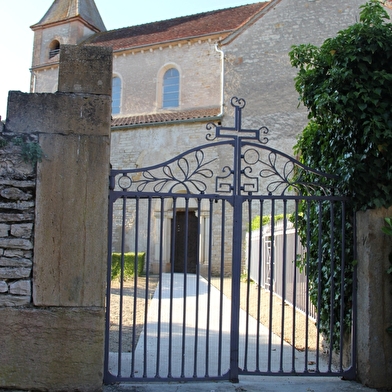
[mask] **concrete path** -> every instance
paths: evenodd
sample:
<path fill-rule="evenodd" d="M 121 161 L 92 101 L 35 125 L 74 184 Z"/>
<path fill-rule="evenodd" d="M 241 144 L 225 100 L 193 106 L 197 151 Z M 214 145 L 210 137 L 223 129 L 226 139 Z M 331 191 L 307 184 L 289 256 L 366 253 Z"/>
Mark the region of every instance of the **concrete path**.
<path fill-rule="evenodd" d="M 161 287 L 157 287 L 152 301 L 149 307 L 147 327 L 140 336 L 133 360 L 131 353 L 122 353 L 121 375 L 128 376 L 133 371 L 134 377 L 168 377 L 166 376 L 191 378 L 195 375 L 203 378 L 205 374 L 211 377 L 225 374 L 229 366 L 230 330 L 230 300 L 224 296 L 213 286 L 209 287 L 207 281 L 201 277 L 197 280 L 195 275 L 189 275 L 184 279 L 184 274 L 174 274 L 171 282 L 171 274 L 164 274 Z M 238 391 L 366 391 L 371 390 L 356 383 L 342 381 L 338 378 L 242 376 L 239 384 L 232 384 L 227 381 L 215 382 L 161 383 L 131 383 L 105 387 L 105 391 L 117 390 L 146 391 Z M 259 368 L 262 372 L 267 369 L 269 359 L 272 372 L 283 368 L 286 372 L 292 369 L 294 357 L 296 370 L 303 370 L 305 365 L 305 354 L 296 350 L 275 335 L 269 335 L 269 330 L 260 324 L 241 310 L 240 317 L 240 368 L 246 366 L 249 371 L 255 371 L 257 347 Z M 111 369 L 112 374 L 117 374 L 117 354 L 112 354 Z M 327 371 L 327 364 L 320 361 L 320 371 Z M 317 358 L 310 356 L 306 360 L 311 364 L 315 364 Z M 271 355 L 268 359 L 268 340 L 271 339 Z M 173 288 L 172 301 L 170 299 L 170 286 Z M 246 329 L 248 330 L 248 342 L 245 341 Z M 247 346 L 247 363 L 244 355 Z M 168 323 L 172 312 L 172 324 Z M 218 312 L 222 302 L 222 313 Z M 194 338 L 197 325 L 197 339 Z M 157 361 L 157 349 L 159 353 L 159 361 Z M 257 330 L 260 337 L 257 342 Z"/>
<path fill-rule="evenodd" d="M 352 381 L 343 381 L 337 378 L 291 377 L 266 377 L 242 376 L 238 384 L 233 384 L 227 381 L 213 382 L 164 383 L 127 383 L 104 387 L 104 392 L 200 392 L 198 391 L 207 392 L 281 392 L 366 392 L 377 391 L 374 389 L 368 388 Z"/>

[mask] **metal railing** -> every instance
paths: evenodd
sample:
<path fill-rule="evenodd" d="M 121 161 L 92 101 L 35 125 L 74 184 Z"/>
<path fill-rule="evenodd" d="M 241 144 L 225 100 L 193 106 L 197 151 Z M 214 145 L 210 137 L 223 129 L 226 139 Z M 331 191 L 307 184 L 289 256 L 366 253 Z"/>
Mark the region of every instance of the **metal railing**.
<path fill-rule="evenodd" d="M 249 266 L 248 275 L 251 280 L 262 287 L 266 290 L 271 290 L 286 303 L 305 313 L 314 320 L 316 317 L 316 309 L 310 301 L 307 288 L 307 278 L 305 273 L 299 269 L 296 263 L 297 257 L 302 257 L 305 251 L 300 242 L 292 222 L 286 219 L 286 227 L 284 231 L 283 220 L 279 220 L 275 223 L 273 232 L 274 238 L 272 242 L 271 233 L 271 225 L 266 225 L 247 234 L 246 238 L 248 251 L 246 265 Z M 271 282 L 271 263 L 275 271 L 273 282 Z M 286 266 L 286 274 L 282 275 L 284 263 Z M 272 253 L 271 246 L 275 247 Z M 284 281 L 281 279 L 284 275 Z"/>

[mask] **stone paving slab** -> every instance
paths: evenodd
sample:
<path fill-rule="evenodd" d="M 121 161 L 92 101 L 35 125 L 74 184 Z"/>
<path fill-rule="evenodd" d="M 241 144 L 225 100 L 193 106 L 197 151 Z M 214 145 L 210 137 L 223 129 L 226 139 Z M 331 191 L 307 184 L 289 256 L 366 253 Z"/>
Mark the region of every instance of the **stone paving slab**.
<path fill-rule="evenodd" d="M 149 307 L 147 324 L 140 336 L 134 356 L 130 353 L 123 353 L 121 357 L 121 376 L 126 377 L 140 378 L 171 377 L 179 378 L 216 377 L 224 375 L 229 370 L 231 301 L 201 276 L 197 279 L 196 275 L 188 274 L 184 280 L 184 274 L 163 274 L 161 284 L 157 286 L 153 299 Z M 295 349 L 253 318 L 240 309 L 240 326 L 239 357 L 240 367 L 251 372 L 257 370 L 268 372 L 268 365 L 271 372 L 278 372 L 281 368 L 288 373 L 295 367 L 296 371 L 301 372 L 305 370 L 305 361 L 310 372 L 316 365 L 316 353 L 308 352 L 308 356 Z M 118 353 L 110 353 L 110 368 L 111 374 L 118 374 Z M 320 358 L 319 370 L 323 372 L 329 371 L 327 363 Z M 197 331 L 197 340 L 194 338 Z"/>

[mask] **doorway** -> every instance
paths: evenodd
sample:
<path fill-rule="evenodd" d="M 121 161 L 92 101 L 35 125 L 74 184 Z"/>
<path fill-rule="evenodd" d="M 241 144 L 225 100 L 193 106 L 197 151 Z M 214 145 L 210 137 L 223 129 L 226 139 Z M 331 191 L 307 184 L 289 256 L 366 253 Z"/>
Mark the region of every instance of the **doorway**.
<path fill-rule="evenodd" d="M 198 237 L 198 219 L 194 211 L 177 211 L 174 227 L 175 232 L 173 233 L 172 237 L 175 242 L 174 247 L 174 254 L 172 258 L 174 261 L 174 272 L 179 272 L 196 273 L 196 269 L 198 261 L 198 246 L 199 242 Z"/>

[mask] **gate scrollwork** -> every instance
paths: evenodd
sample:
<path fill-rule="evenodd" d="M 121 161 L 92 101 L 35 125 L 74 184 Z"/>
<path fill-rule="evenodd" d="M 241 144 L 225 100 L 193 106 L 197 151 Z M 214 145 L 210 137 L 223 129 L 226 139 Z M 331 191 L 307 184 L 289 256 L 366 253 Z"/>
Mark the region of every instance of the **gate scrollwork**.
<path fill-rule="evenodd" d="M 330 195 L 335 193 L 333 185 L 337 177 L 306 167 L 294 158 L 282 152 L 267 146 L 269 129 L 263 126 L 257 129 L 248 129 L 242 128 L 242 112 L 246 104 L 243 98 L 232 97 L 231 104 L 235 110 L 234 127 L 226 127 L 209 122 L 206 126 L 207 132 L 206 138 L 210 143 L 191 149 L 164 163 L 149 167 L 126 170 L 111 170 L 111 189 L 126 192 L 152 193 L 157 194 L 162 193 L 185 192 L 191 194 L 215 193 L 220 194 L 252 194 L 279 195 L 317 193 L 321 195 Z"/>

